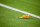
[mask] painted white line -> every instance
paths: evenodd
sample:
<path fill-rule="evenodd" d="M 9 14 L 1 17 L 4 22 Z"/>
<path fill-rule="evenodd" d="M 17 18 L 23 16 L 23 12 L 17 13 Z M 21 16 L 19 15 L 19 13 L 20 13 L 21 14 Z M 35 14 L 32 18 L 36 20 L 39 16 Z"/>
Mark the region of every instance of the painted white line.
<path fill-rule="evenodd" d="M 17 11 L 22 13 L 27 14 L 40 19 L 40 16 L 35 15 L 28 12 L 27 12 L 20 10 L 17 9 L 9 6 L 5 5 L 1 3 L 0 4 L 1 6 L 7 8 Z"/>

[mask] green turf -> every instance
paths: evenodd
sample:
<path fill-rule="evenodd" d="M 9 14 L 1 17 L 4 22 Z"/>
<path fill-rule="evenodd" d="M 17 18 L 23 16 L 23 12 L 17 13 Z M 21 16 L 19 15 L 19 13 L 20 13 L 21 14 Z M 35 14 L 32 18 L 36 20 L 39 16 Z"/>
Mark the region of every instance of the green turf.
<path fill-rule="evenodd" d="M 19 12 L 8 9 L 9 8 L 0 7 L 0 27 L 40 27 L 40 19 L 30 16 L 29 19 L 19 19 L 15 17 L 19 17 L 25 14 Z M 31 18 L 32 18 L 32 19 L 31 20 Z"/>
<path fill-rule="evenodd" d="M 30 16 L 29 19 L 19 19 L 15 17 L 21 17 L 19 16 L 25 15 L 25 14 L 15 11 L 8 9 L 9 8 L 0 7 L 0 27 L 40 27 L 40 19 Z M 23 11 L 26 11 L 33 14 L 40 16 L 40 0 L 0 0 L 0 3 L 2 3 L 15 8 Z M 31 18 L 32 18 L 32 19 L 31 20 Z"/>
<path fill-rule="evenodd" d="M 40 0 L 1 0 L 0 2 L 9 6 L 16 8 L 20 10 L 26 11 L 33 14 L 40 16 Z"/>

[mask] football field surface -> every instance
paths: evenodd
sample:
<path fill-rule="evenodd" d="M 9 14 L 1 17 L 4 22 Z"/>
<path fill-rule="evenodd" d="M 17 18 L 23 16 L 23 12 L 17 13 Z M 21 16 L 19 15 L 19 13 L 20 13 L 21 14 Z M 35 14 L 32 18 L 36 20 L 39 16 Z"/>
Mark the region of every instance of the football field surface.
<path fill-rule="evenodd" d="M 11 9 L 0 6 L 0 27 L 40 27 L 40 19 L 36 18 L 37 17 L 30 16 L 29 19 L 19 19 L 15 17 L 19 17 L 26 14 L 19 12 L 12 10 Z M 0 0 L 0 3 L 7 5 L 20 10 L 28 12 L 34 14 L 38 16 L 40 16 L 40 7 L 39 0 Z"/>

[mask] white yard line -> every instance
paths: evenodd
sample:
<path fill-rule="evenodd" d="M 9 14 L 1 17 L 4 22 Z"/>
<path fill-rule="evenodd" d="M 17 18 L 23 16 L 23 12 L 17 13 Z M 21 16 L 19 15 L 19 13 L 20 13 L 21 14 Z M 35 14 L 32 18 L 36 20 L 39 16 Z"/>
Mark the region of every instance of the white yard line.
<path fill-rule="evenodd" d="M 40 16 L 35 15 L 28 12 L 23 11 L 12 7 L 5 5 L 1 3 L 0 2 L 0 6 L 11 9 L 22 13 L 27 14 L 40 19 Z"/>

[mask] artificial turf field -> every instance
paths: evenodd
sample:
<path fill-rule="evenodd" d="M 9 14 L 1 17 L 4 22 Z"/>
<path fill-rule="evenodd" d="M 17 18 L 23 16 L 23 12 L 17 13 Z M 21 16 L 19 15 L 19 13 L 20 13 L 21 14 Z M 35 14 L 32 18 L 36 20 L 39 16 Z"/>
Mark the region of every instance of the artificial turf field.
<path fill-rule="evenodd" d="M 30 16 L 29 19 L 19 19 L 15 17 L 20 17 L 21 16 L 26 14 L 24 14 L 13 10 L 3 7 L 0 6 L 0 27 L 40 27 L 40 19 Z M 40 16 L 40 3 L 39 5 L 40 1 L 39 3 L 40 0 L 0 0 L 0 3 L 2 3 L 9 6 L 13 7 L 20 10 L 29 12 L 36 15 Z M 31 18 L 32 18 L 32 19 L 31 20 Z"/>

